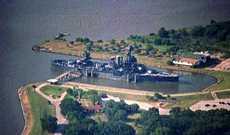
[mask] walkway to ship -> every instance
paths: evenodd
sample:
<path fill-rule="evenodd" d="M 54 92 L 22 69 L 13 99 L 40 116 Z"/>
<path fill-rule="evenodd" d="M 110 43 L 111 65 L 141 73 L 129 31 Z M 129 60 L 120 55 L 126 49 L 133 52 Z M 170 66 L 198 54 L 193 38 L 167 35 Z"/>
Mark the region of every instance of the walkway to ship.
<path fill-rule="evenodd" d="M 81 76 L 81 73 L 78 71 L 70 71 L 66 72 L 60 75 L 55 78 L 57 81 L 66 81 L 70 80 L 74 78 L 77 78 Z"/>

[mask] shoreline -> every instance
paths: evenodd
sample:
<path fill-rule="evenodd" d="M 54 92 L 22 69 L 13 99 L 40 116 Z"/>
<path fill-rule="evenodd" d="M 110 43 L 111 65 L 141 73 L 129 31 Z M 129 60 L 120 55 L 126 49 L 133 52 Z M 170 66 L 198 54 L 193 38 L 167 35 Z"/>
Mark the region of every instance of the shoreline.
<path fill-rule="evenodd" d="M 23 115 L 24 125 L 23 129 L 21 133 L 21 135 L 29 135 L 30 131 L 31 132 L 33 125 L 33 120 L 31 108 L 30 103 L 28 98 L 28 94 L 27 94 L 26 90 L 28 86 L 32 84 L 28 84 L 28 85 L 22 86 L 17 90 L 18 95 L 22 111 Z"/>

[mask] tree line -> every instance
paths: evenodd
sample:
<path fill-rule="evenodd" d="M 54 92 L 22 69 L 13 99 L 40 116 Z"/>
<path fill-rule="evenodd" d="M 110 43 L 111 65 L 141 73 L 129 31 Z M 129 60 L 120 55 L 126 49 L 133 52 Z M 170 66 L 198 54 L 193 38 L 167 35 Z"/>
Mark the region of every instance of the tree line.
<path fill-rule="evenodd" d="M 209 25 L 204 26 L 200 25 L 189 28 L 176 29 L 178 30 L 173 29 L 167 30 L 163 27 L 159 29 L 158 33 L 151 33 L 148 35 L 129 35 L 128 39 L 137 43 L 145 43 L 151 46 L 152 45 L 156 45 L 160 46 L 161 45 L 172 46 L 168 51 L 167 49 L 168 53 L 175 54 L 179 51 L 183 50 L 184 51 L 209 51 L 215 53 L 223 53 L 225 57 L 230 57 L 230 21 L 222 22 L 217 22 L 213 20 L 212 20 Z M 151 49 L 153 48 L 151 47 L 147 47 Z"/>

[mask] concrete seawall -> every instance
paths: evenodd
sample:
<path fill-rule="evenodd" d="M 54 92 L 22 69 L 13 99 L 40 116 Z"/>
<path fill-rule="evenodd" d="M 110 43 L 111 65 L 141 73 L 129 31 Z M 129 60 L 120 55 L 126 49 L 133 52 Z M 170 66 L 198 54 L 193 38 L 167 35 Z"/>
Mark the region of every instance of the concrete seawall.
<path fill-rule="evenodd" d="M 17 90 L 21 106 L 23 114 L 24 124 L 23 131 L 22 129 L 21 135 L 29 135 L 33 125 L 32 125 L 33 123 L 32 114 L 30 105 L 27 93 L 26 91 L 27 87 L 31 85 L 32 84 L 24 86 L 21 87 Z"/>
<path fill-rule="evenodd" d="M 25 111 L 25 109 L 23 105 L 22 98 L 23 90 L 26 88 L 22 87 L 21 87 L 17 90 L 18 94 L 18 98 L 19 96 L 20 103 L 22 110 L 24 122 L 24 126 L 22 131 L 21 134 L 22 135 L 26 135 L 25 132 L 26 134 L 27 124 L 27 115 Z"/>

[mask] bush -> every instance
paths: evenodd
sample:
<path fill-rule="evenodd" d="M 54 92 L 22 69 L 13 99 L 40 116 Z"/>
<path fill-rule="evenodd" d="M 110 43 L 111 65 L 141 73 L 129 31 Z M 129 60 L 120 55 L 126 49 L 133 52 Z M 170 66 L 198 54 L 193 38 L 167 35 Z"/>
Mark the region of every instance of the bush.
<path fill-rule="evenodd" d="M 175 64 L 171 61 L 173 60 L 168 60 L 167 63 L 169 65 L 173 65 Z"/>

